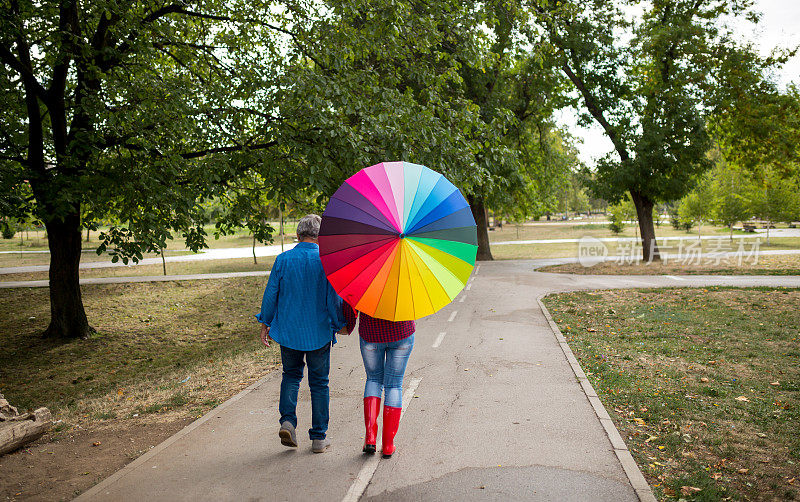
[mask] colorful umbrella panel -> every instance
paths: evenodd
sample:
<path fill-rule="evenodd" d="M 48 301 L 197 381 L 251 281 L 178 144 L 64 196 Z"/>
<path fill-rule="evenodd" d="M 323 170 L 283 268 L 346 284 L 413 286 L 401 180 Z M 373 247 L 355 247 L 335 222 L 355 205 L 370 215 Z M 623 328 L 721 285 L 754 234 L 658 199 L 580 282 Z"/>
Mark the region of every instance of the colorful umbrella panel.
<path fill-rule="evenodd" d="M 423 166 L 405 162 L 386 162 L 363 169 L 345 181 L 330 199 L 323 216 L 319 240 L 321 259 L 328 279 L 342 298 L 357 309 L 371 316 L 394 321 L 416 319 L 432 314 L 451 302 L 466 284 L 475 262 L 477 247 L 476 225 L 468 204 L 458 189 L 443 176 Z"/>

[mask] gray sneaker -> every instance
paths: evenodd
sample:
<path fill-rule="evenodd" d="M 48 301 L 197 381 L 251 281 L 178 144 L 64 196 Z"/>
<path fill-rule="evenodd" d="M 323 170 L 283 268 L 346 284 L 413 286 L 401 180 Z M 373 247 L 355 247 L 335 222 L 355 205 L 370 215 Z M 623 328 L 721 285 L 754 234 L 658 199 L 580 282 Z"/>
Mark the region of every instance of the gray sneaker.
<path fill-rule="evenodd" d="M 331 441 L 327 439 L 316 439 L 312 440 L 312 451 L 315 453 L 324 453 L 331 445 Z"/>
<path fill-rule="evenodd" d="M 286 446 L 293 447 L 298 447 L 295 428 L 290 422 L 286 421 L 281 424 L 279 435 L 281 440 L 281 444 Z"/>

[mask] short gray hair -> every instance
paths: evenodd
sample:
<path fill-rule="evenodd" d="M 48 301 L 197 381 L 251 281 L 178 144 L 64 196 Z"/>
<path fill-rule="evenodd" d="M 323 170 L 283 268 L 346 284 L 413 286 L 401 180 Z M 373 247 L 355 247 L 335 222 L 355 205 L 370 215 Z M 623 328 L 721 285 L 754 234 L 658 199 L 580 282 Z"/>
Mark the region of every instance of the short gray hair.
<path fill-rule="evenodd" d="M 321 221 L 321 216 L 314 214 L 308 214 L 298 221 L 297 232 L 298 239 L 302 239 L 306 238 L 317 239 L 319 234 Z"/>

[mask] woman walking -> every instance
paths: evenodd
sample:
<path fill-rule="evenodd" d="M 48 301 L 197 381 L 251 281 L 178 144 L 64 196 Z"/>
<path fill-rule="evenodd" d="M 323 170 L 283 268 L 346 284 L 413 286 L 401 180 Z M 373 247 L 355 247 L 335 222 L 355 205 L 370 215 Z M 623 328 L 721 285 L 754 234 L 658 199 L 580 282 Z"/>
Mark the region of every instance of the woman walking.
<path fill-rule="evenodd" d="M 360 314 L 359 332 L 361 353 L 367 377 L 364 394 L 364 415 L 366 431 L 363 452 L 371 454 L 376 453 L 377 422 L 382 392 L 384 395 L 382 445 L 383 458 L 390 458 L 395 451 L 394 438 L 398 429 L 402 407 L 402 383 L 407 363 L 413 347 L 415 327 L 414 321 L 391 321 L 374 318 L 362 312 L 356 311 L 344 301 L 343 307 L 348 333 L 352 331 Z"/>

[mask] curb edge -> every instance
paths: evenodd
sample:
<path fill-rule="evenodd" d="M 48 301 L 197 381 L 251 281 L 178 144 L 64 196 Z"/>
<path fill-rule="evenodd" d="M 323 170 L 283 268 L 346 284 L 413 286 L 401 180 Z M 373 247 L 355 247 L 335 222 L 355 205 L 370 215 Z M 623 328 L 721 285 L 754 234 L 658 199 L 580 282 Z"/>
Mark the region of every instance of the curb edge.
<path fill-rule="evenodd" d="M 536 300 L 559 344 L 585 395 L 607 435 L 616 456 L 637 496 L 641 502 L 657 502 L 656 498 L 618 431 L 578 362 L 567 342 L 542 300 L 542 299 L 552 293 L 548 293 L 537 296 Z"/>

